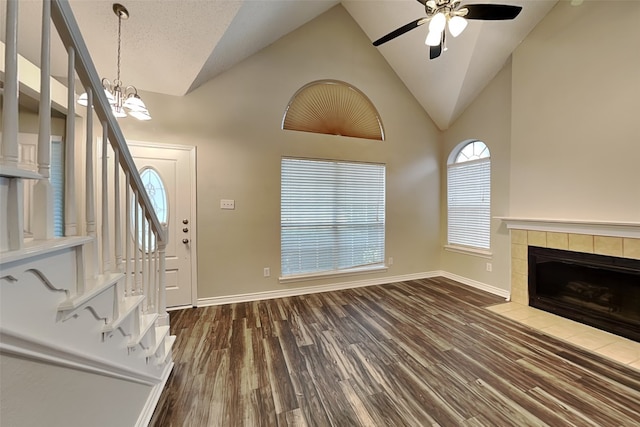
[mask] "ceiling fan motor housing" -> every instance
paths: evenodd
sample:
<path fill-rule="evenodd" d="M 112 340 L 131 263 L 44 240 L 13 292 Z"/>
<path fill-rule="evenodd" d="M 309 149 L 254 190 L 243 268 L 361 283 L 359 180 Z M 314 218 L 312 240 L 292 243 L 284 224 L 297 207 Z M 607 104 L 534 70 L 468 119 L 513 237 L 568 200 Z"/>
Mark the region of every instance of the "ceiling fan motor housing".
<path fill-rule="evenodd" d="M 424 3 L 426 12 L 428 17 L 432 17 L 438 13 L 442 13 L 446 15 L 453 15 L 457 14 L 456 10 L 460 5 L 460 0 L 429 0 Z"/>

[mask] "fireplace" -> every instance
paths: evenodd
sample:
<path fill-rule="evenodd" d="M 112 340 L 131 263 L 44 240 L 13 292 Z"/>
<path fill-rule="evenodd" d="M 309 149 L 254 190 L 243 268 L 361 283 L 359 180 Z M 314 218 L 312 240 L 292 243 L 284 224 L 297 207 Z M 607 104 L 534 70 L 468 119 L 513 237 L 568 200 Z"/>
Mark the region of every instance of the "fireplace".
<path fill-rule="evenodd" d="M 528 283 L 529 305 L 636 341 L 640 342 L 640 260 L 548 248 L 528 246 Z"/>

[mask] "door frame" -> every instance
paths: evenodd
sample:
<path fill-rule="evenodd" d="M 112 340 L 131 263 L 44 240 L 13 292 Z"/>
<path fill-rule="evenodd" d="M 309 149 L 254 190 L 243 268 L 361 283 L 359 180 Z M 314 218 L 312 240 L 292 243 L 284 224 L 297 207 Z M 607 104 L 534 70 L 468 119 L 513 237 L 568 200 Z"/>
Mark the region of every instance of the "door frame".
<path fill-rule="evenodd" d="M 196 172 L 196 147 L 187 145 L 175 144 L 169 144 L 137 140 L 127 140 L 127 145 L 144 148 L 161 149 L 171 148 L 170 149 L 187 151 L 189 154 L 189 160 L 191 172 L 189 178 L 190 184 L 190 188 L 192 196 L 190 201 L 191 217 L 190 227 L 191 231 L 190 236 L 191 246 L 191 306 L 196 308 L 198 299 L 197 294 L 197 235 L 197 205 L 196 201 L 197 197 Z M 186 308 L 184 306 L 177 306 L 166 309 L 169 311 Z"/>

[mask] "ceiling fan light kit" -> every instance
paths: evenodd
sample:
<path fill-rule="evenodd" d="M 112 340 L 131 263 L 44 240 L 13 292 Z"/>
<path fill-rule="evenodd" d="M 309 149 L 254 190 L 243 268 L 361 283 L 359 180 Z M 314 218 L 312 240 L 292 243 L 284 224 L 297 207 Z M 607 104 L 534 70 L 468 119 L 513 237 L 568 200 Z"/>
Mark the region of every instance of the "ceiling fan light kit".
<path fill-rule="evenodd" d="M 455 37 L 459 36 L 464 30 L 467 27 L 468 23 L 466 19 L 460 16 L 454 16 L 449 19 L 448 24 L 448 28 L 452 36 Z"/>
<path fill-rule="evenodd" d="M 521 6 L 494 4 L 471 4 L 461 8 L 461 0 L 416 0 L 424 5 L 427 16 L 411 22 L 393 31 L 373 42 L 373 46 L 378 46 L 391 40 L 417 27 L 429 22 L 427 38 L 424 43 L 430 47 L 430 59 L 434 59 L 440 56 L 442 52 L 447 50 L 445 43 L 446 39 L 446 28 L 453 37 L 457 37 L 464 31 L 468 24 L 468 20 L 512 20 L 523 10 Z"/>
<path fill-rule="evenodd" d="M 128 19 L 130 15 L 127 9 L 122 5 L 118 3 L 114 3 L 112 7 L 114 13 L 118 18 L 118 39 L 117 62 L 117 78 L 112 82 L 104 77 L 101 81 L 107 98 L 113 113 L 116 118 L 121 118 L 130 116 L 143 121 L 152 119 L 150 114 L 144 103 L 138 94 L 137 89 L 133 86 L 124 86 L 120 78 L 121 35 L 121 26 L 122 20 Z M 88 98 L 85 92 L 78 99 L 77 103 L 83 106 L 88 106 Z"/>

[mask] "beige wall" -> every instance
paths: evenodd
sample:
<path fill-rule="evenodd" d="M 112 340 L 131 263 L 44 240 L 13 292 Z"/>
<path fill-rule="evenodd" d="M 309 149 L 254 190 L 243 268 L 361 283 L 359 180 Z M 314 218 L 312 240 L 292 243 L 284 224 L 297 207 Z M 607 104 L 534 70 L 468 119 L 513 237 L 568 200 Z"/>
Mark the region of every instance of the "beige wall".
<path fill-rule="evenodd" d="M 203 298 L 284 289 L 295 287 L 432 271 L 439 268 L 440 183 L 438 130 L 420 106 L 344 9 L 338 6 L 182 98 L 146 93 L 144 98 L 155 119 L 149 122 L 120 121 L 125 135 L 128 139 L 191 145 L 197 146 L 198 297 Z M 385 273 L 282 285 L 277 281 L 280 270 L 280 160 L 283 155 L 379 162 L 387 164 L 387 204 L 386 257 L 394 257 L 394 265 Z M 317 79 L 339 79 L 354 85 L 368 96 L 381 114 L 387 138 L 385 142 L 280 130 L 284 110 L 290 98 L 302 86 Z M 219 200 L 223 198 L 234 199 L 237 205 L 234 211 L 219 210 Z M 272 277 L 263 279 L 263 267 L 271 267 Z"/>
<path fill-rule="evenodd" d="M 561 1 L 524 41 L 513 55 L 513 78 L 510 215 L 517 217 L 623 221 L 640 221 L 640 118 L 640 1 L 585 1 L 580 7 L 573 7 L 566 1 Z"/>
<path fill-rule="evenodd" d="M 443 149 L 440 161 L 442 165 L 441 208 L 441 224 L 442 270 L 502 289 L 508 290 L 510 285 L 509 254 L 509 233 L 499 219 L 491 220 L 491 258 L 453 252 L 444 249 L 447 239 L 446 165 L 449 155 L 461 142 L 475 139 L 483 141 L 488 147 L 491 153 L 491 216 L 504 216 L 508 214 L 509 195 L 511 99 L 511 65 L 510 60 L 505 66 L 450 128 L 443 133 Z M 487 272 L 486 263 L 492 263 L 492 272 Z"/>

